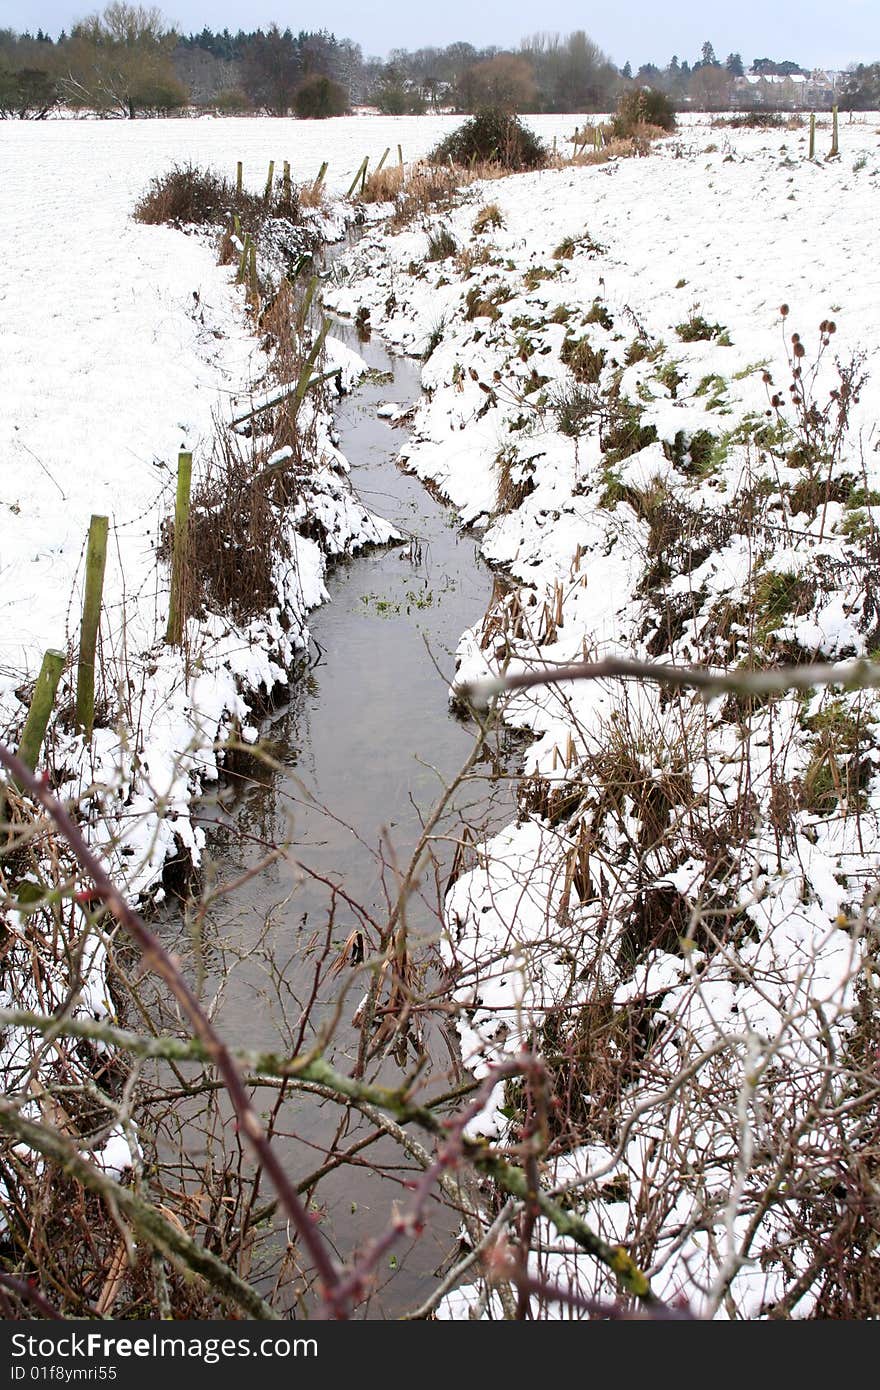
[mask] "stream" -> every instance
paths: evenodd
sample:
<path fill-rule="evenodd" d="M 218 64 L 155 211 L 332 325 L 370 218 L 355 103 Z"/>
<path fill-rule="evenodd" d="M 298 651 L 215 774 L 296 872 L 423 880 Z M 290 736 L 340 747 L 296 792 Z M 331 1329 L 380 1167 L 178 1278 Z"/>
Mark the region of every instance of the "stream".
<path fill-rule="evenodd" d="M 307 666 L 291 685 L 289 703 L 263 722 L 261 740 L 272 748 L 274 768 L 246 758 L 200 812 L 208 836 L 207 879 L 225 883 L 247 874 L 279 843 L 289 850 L 210 911 L 194 942 L 203 998 L 216 997 L 215 1019 L 224 1038 L 236 1047 L 293 1051 L 300 1043 L 298 1025 L 308 1010 L 307 1048 L 318 1024 L 334 1024 L 328 1057 L 349 1072 L 358 1052 L 352 1020 L 368 979 L 352 968 L 362 911 L 383 922 L 429 811 L 472 750 L 475 727 L 450 713 L 447 697 L 460 633 L 482 617 L 491 596 L 494 576 L 479 558 L 479 536 L 459 528 L 454 514 L 394 461 L 407 429 L 377 416 L 377 407 L 390 401 L 409 408 L 420 396 L 419 363 L 391 355 L 379 340 L 358 341 L 352 326 L 337 321 L 332 328 L 366 358 L 370 376 L 335 409 L 335 427 L 356 490 L 366 505 L 392 522 L 407 540 L 336 564 L 326 580 L 330 600 L 311 615 L 312 642 Z M 513 816 L 512 743 L 486 749 L 479 771 L 457 789 L 431 842 L 435 864 L 407 903 L 407 928 L 416 953 L 439 937 L 442 894 L 465 821 L 478 839 Z M 385 1138 L 367 1149 L 359 1165 L 345 1164 L 323 1178 L 314 1195 L 322 1226 L 343 1260 L 386 1229 L 394 1200 L 405 1207 L 410 1193 L 400 1182 L 419 1177 L 398 1146 Z M 437 1272 L 455 1252 L 460 1224 L 457 1213 L 433 1201 L 425 1234 L 383 1258 L 372 1292 L 355 1316 L 394 1317 L 417 1306 L 435 1287 Z M 340 1124 L 340 1108 L 306 1095 L 292 1095 L 278 1107 L 275 1141 L 290 1172 L 300 1177 L 319 1168 Z M 463 1079 L 453 1029 L 430 1016 L 424 1036 L 423 1092 L 437 1094 Z M 182 1132 L 190 1173 L 178 1172 L 182 1185 L 219 1163 L 218 1131 L 191 1115 Z M 397 1085 L 416 1057 L 404 1049 L 368 1068 L 367 1078 Z M 345 1126 L 343 1148 L 370 1131 L 366 1121 L 352 1113 Z M 295 1269 L 281 1253 L 274 1277 L 283 1284 Z M 193 927 L 177 919 L 182 941 Z M 263 1112 L 274 1094 L 256 1097 Z M 271 1296 L 273 1279 L 259 1284 Z"/>

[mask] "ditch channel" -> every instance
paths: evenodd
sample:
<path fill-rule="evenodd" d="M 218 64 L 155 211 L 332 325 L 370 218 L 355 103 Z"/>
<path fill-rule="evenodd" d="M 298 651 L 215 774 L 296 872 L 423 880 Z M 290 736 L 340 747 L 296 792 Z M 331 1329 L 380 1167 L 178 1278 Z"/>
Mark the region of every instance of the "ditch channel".
<path fill-rule="evenodd" d="M 320 1027 L 333 1033 L 324 1055 L 348 1074 L 357 1056 L 359 1030 L 352 1023 L 369 981 L 356 958 L 376 945 L 367 920 L 385 921 L 428 814 L 467 760 L 478 728 L 449 709 L 449 691 L 460 634 L 483 617 L 496 579 L 479 555 L 479 534 L 461 528 L 454 513 L 396 460 L 408 426 L 377 410 L 393 402 L 404 414 L 420 397 L 419 363 L 393 354 L 374 336 L 365 341 L 352 325 L 336 320 L 331 330 L 363 355 L 370 371 L 358 387 L 339 401 L 334 415 L 339 447 L 351 466 L 351 484 L 366 506 L 389 520 L 406 539 L 336 563 L 327 576 L 328 601 L 310 615 L 311 647 L 285 703 L 262 722 L 260 743 L 272 749 L 273 766 L 246 758 L 201 807 L 209 882 L 246 881 L 207 914 L 194 943 L 186 910 L 165 929 L 195 963 L 204 999 L 216 998 L 214 1021 L 231 1047 L 291 1054 L 308 1016 L 304 1045 L 311 1048 Z M 431 857 L 407 903 L 407 931 L 426 994 L 443 988 L 435 948 L 442 929 L 442 899 L 464 830 L 471 845 L 514 818 L 519 738 L 504 730 L 487 739 L 475 769 L 456 789 L 431 837 Z M 410 1183 L 421 1172 L 392 1140 L 383 1139 L 321 1178 L 311 1197 L 323 1230 L 344 1261 L 386 1230 L 396 1201 L 406 1210 Z M 385 1257 L 357 1317 L 395 1318 L 427 1298 L 457 1247 L 461 1216 L 437 1200 L 423 1234 Z M 320 1168 L 330 1148 L 347 1149 L 372 1128 L 363 1118 L 315 1095 L 291 1092 L 273 1115 L 274 1142 L 296 1178 Z M 396 1086 L 418 1066 L 420 1095 L 440 1094 L 464 1080 L 454 1029 L 440 1001 L 405 1038 L 398 1037 L 367 1069 L 365 1079 Z M 179 1181 L 189 1187 L 201 1171 L 229 1162 L 229 1115 L 209 1119 L 196 1103 L 176 1118 L 180 1129 Z M 294 1295 L 304 1285 L 278 1218 L 269 1270 L 257 1284 L 277 1307 L 309 1308 Z M 263 1113 L 278 1100 L 278 1091 L 257 1093 L 257 1108 Z M 252 871 L 280 844 L 287 852 L 259 872 Z M 272 1196 L 261 1188 L 257 1208 Z M 166 1143 L 163 1158 L 175 1166 Z"/>

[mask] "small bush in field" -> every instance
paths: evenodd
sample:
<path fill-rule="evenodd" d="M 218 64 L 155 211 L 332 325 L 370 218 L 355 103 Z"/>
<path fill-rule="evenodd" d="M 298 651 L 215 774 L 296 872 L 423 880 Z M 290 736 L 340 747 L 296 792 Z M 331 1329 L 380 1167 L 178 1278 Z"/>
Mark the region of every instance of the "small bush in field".
<path fill-rule="evenodd" d="M 342 85 L 321 74 L 315 73 L 306 77 L 300 85 L 293 98 L 293 105 L 296 115 L 303 119 L 315 119 L 346 115 L 349 106 L 348 94 Z"/>
<path fill-rule="evenodd" d="M 777 112 L 757 110 L 753 110 L 733 117 L 724 123 L 733 128 L 781 128 L 786 126 L 788 118 Z"/>
<path fill-rule="evenodd" d="M 547 152 L 542 142 L 514 115 L 499 108 L 485 108 L 477 113 L 435 147 L 428 158 L 434 163 L 452 163 L 466 166 L 482 161 L 496 163 L 511 171 L 540 168 L 547 163 Z"/>
<path fill-rule="evenodd" d="M 602 400 L 595 387 L 591 389 L 574 382 L 567 382 L 558 387 L 552 397 L 551 405 L 555 415 L 558 430 L 567 437 L 576 438 L 588 433 L 596 426 L 602 411 Z"/>
<path fill-rule="evenodd" d="M 173 166 L 166 174 L 155 177 L 135 208 L 133 215 L 136 220 L 147 224 L 192 225 L 215 225 L 227 219 L 237 195 L 230 182 L 210 170 L 203 170 L 190 164 Z"/>
<path fill-rule="evenodd" d="M 623 93 L 619 99 L 616 112 L 611 121 L 614 138 L 625 138 L 637 134 L 639 128 L 648 125 L 658 127 L 665 131 L 674 131 L 676 122 L 674 108 L 664 92 L 648 88 L 636 88 Z"/>
<path fill-rule="evenodd" d="M 456 200 L 458 181 L 456 174 L 448 168 L 437 168 L 427 164 L 420 164 L 407 173 L 406 180 L 402 180 L 398 170 L 388 170 L 389 181 L 396 176 L 398 190 L 394 196 L 395 208 L 391 226 L 398 229 L 411 223 L 415 218 L 434 211 L 447 209 L 453 206 Z M 383 169 L 367 183 L 368 190 L 373 179 L 385 180 L 387 170 Z"/>

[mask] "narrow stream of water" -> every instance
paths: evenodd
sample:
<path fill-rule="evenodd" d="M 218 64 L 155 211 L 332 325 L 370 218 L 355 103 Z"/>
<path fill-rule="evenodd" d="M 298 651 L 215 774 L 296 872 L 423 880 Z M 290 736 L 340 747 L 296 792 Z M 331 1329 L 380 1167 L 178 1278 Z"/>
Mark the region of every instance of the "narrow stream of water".
<path fill-rule="evenodd" d="M 204 814 L 213 874 L 225 883 L 247 872 L 277 843 L 289 846 L 288 856 L 270 865 L 210 914 L 199 950 L 206 994 L 223 984 L 216 1019 L 225 1038 L 237 1047 L 289 1049 L 297 1044 L 300 1018 L 309 1011 L 306 1047 L 314 1041 L 316 1025 L 330 1018 L 347 986 L 328 1053 L 347 1071 L 356 1054 L 357 1034 L 350 1024 L 366 983 L 349 965 L 351 933 L 362 924 L 355 904 L 382 921 L 432 804 L 459 771 L 473 745 L 475 729 L 449 712 L 448 695 L 458 637 L 485 612 L 494 579 L 479 557 L 477 536 L 458 529 L 453 513 L 394 462 L 405 433 L 375 413 L 386 401 L 409 407 L 419 396 L 418 364 L 391 356 L 380 342 L 358 343 L 345 325 L 337 325 L 370 364 L 370 377 L 335 411 L 339 443 L 352 468 L 352 482 L 367 506 L 389 519 L 408 539 L 336 565 L 328 579 L 330 601 L 311 616 L 313 641 L 309 668 L 292 687 L 290 703 L 263 726 L 279 766 L 231 779 Z M 401 1151 L 384 1140 L 365 1153 L 365 1167 L 344 1166 L 322 1180 L 317 1193 L 323 1224 L 344 1257 L 386 1228 L 393 1201 L 407 1202 Z M 478 831 L 511 819 L 513 794 L 505 775 L 506 749 L 486 753 L 483 772 L 459 788 L 434 840 L 435 870 L 408 903 L 408 927 L 415 943 L 437 940 L 442 892 L 464 821 Z M 431 1289 L 438 1268 L 454 1247 L 459 1219 L 438 1206 L 426 1236 L 385 1264 L 363 1315 L 384 1318 L 417 1305 Z M 339 1108 L 298 1095 L 283 1102 L 276 1139 L 291 1172 L 299 1176 L 318 1168 L 339 1124 Z M 435 1024 L 428 1035 L 427 1084 L 437 1091 L 460 1078 L 454 1036 Z M 194 1131 L 186 1140 L 195 1169 L 211 1155 Z M 351 1119 L 342 1148 L 367 1131 L 366 1123 Z M 400 1077 L 390 1058 L 380 1072 L 385 1081 Z M 325 962 L 335 956 L 342 968 L 328 976 Z M 313 1000 L 316 969 L 323 959 L 322 980 Z"/>

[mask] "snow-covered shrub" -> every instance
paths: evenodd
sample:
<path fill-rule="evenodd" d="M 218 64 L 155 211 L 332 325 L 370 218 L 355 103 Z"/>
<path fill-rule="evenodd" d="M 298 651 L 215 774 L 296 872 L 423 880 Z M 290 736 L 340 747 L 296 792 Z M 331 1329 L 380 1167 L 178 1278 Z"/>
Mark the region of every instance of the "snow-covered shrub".
<path fill-rule="evenodd" d="M 516 171 L 543 167 L 547 161 L 547 152 L 543 144 L 526 125 L 515 116 L 499 108 L 485 108 L 477 113 L 437 145 L 429 157 L 435 163 L 452 163 L 467 166 L 483 161 L 499 164 L 506 170 Z"/>
<path fill-rule="evenodd" d="M 211 170 L 188 163 L 172 166 L 165 174 L 154 177 L 135 207 L 132 215 L 136 221 L 152 225 L 219 227 L 232 226 L 234 216 L 238 217 L 243 230 L 255 235 L 269 219 L 282 217 L 293 222 L 301 221 L 296 187 L 288 181 L 278 180 L 267 197 L 236 187 L 233 182 Z"/>

